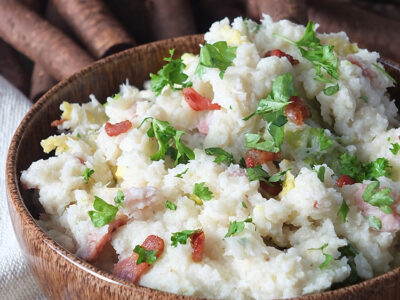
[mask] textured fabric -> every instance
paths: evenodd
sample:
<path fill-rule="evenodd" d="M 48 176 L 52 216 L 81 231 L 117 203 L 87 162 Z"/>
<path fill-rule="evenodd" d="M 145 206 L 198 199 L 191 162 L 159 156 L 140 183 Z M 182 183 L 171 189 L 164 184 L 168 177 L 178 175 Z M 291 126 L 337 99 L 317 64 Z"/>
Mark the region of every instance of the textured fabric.
<path fill-rule="evenodd" d="M 31 105 L 30 101 L 20 92 L 9 83 L 0 75 L 0 123 L 2 127 L 0 137 L 0 199 L 0 299 L 14 300 L 15 299 L 45 299 L 39 289 L 24 260 L 13 230 L 7 207 L 5 187 L 5 165 L 7 152 L 12 136 L 16 129 L 20 121 L 26 113 Z"/>

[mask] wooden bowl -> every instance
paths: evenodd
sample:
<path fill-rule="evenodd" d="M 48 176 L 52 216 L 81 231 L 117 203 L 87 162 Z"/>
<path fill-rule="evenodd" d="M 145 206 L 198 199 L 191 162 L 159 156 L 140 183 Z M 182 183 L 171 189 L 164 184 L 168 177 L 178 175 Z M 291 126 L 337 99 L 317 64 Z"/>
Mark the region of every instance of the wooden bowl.
<path fill-rule="evenodd" d="M 197 299 L 193 297 L 179 296 L 129 283 L 111 274 L 100 270 L 65 250 L 49 237 L 36 223 L 41 209 L 33 199 L 31 192 L 23 189 L 19 180 L 21 171 L 27 169 L 32 162 L 49 156 L 44 155 L 40 145 L 41 140 L 57 132 L 48 125 L 60 116 L 59 106 L 62 101 L 87 102 L 89 94 L 93 93 L 99 100 L 104 102 L 107 96 L 117 92 L 120 84 L 128 78 L 130 83 L 140 87 L 150 72 L 156 72 L 165 63 L 162 59 L 167 56 L 169 48 L 175 48 L 178 55 L 187 52 L 199 52 L 199 43 L 203 42 L 203 35 L 195 35 L 186 37 L 161 41 L 137 47 L 98 61 L 58 84 L 42 97 L 30 110 L 20 124 L 13 138 L 8 152 L 6 173 L 7 179 L 8 204 L 15 232 L 27 263 L 45 296 L 51 299 L 159 299 Z M 400 299 L 400 267 L 385 274 L 349 287 L 307 296 L 296 299 L 384 299 Z M 400 66 L 393 62 L 384 62 L 389 73 L 400 83 Z M 400 99 L 400 87 L 390 89 L 391 96 Z"/>

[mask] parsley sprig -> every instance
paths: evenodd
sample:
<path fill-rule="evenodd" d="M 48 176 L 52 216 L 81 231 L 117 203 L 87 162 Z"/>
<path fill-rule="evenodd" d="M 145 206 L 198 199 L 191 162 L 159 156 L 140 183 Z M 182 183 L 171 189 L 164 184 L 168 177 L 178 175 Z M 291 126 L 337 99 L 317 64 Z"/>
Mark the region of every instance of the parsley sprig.
<path fill-rule="evenodd" d="M 223 163 L 229 166 L 230 164 L 234 164 L 235 162 L 233 155 L 230 153 L 221 148 L 217 147 L 212 147 L 214 148 L 209 148 L 205 149 L 206 154 L 209 155 L 213 155 L 216 157 L 214 161 L 214 162 L 219 163 Z"/>
<path fill-rule="evenodd" d="M 399 153 L 398 152 L 400 151 L 400 145 L 397 143 L 391 143 L 392 147 L 388 149 L 395 155 Z"/>
<path fill-rule="evenodd" d="M 83 175 L 83 177 L 84 181 L 87 185 L 91 176 L 92 175 L 93 175 L 95 171 L 94 170 L 89 168 L 85 168 Z"/>
<path fill-rule="evenodd" d="M 226 41 L 219 41 L 213 44 L 206 43 L 203 47 L 201 47 L 199 59 L 199 63 L 195 71 L 195 74 L 199 74 L 200 79 L 205 72 L 205 68 L 218 68 L 220 71 L 219 75 L 222 80 L 224 75 L 227 68 L 232 65 L 232 63 L 236 56 L 236 51 L 237 47 L 232 47 L 227 45 Z"/>
<path fill-rule="evenodd" d="M 275 174 L 271 176 L 263 169 L 261 165 L 256 165 L 255 167 L 251 168 L 246 168 L 246 172 L 250 181 L 258 180 L 261 181 L 268 183 L 272 183 L 281 181 L 282 179 L 289 170 L 291 170 L 290 168 L 286 170 L 276 173 Z"/>
<path fill-rule="evenodd" d="M 173 159 L 175 160 L 175 165 L 182 163 L 187 163 L 187 161 L 195 159 L 195 155 L 193 151 L 182 143 L 181 136 L 186 132 L 178 130 L 171 126 L 169 122 L 159 120 L 155 118 L 148 117 L 144 119 L 138 128 L 140 128 L 144 122 L 150 119 L 152 120 L 150 127 L 147 132 L 148 137 L 155 138 L 158 140 L 159 150 L 151 156 L 151 160 L 158 161 L 156 160 L 164 159 L 167 154 Z M 175 149 L 173 146 L 175 143 Z"/>
<path fill-rule="evenodd" d="M 180 90 L 186 87 L 192 86 L 192 82 L 186 80 L 188 79 L 188 75 L 183 72 L 186 66 L 183 62 L 181 58 L 173 59 L 175 49 L 170 49 L 169 52 L 170 56 L 163 59 L 169 63 L 165 65 L 156 74 L 150 73 L 151 83 L 151 89 L 155 92 L 157 96 L 161 94 L 162 89 L 168 84 L 174 90 Z"/>
<path fill-rule="evenodd" d="M 356 249 L 352 244 L 348 243 L 348 245 L 338 248 L 338 250 L 341 254 L 342 255 L 338 258 L 340 259 L 343 257 L 347 257 L 347 261 L 351 269 L 349 276 L 343 281 L 338 283 L 333 283 L 332 288 L 336 289 L 342 287 L 354 284 L 361 281 L 361 279 L 358 274 L 355 261 L 355 256 L 359 253 Z"/>
<path fill-rule="evenodd" d="M 364 180 L 375 180 L 382 176 L 390 177 L 390 172 L 391 166 L 386 158 L 379 158 L 369 163 L 363 163 L 357 160 L 357 156 L 351 156 L 345 153 L 340 156 L 340 170 L 341 174 L 348 175 L 354 179 L 358 182 L 362 182 Z"/>
<path fill-rule="evenodd" d="M 201 231 L 201 229 L 196 229 L 198 230 L 184 230 L 180 232 L 176 232 L 172 234 L 171 239 L 171 244 L 173 247 L 177 247 L 178 244 L 185 244 L 187 243 L 187 239 L 193 235 Z"/>
<path fill-rule="evenodd" d="M 379 230 L 382 228 L 382 224 L 381 219 L 377 218 L 379 217 L 373 216 L 369 216 L 368 219 L 369 226 L 374 229 Z"/>
<path fill-rule="evenodd" d="M 114 201 L 117 207 L 123 207 L 123 202 L 125 198 L 125 196 L 122 190 L 118 190 L 117 193 L 116 198 L 115 196 Z"/>
<path fill-rule="evenodd" d="M 322 255 L 323 254 L 325 258 L 324 262 L 319 265 L 319 267 L 321 270 L 325 268 L 329 265 L 332 260 L 332 255 L 329 254 L 324 252 L 324 250 L 327 246 L 328 248 L 328 243 L 326 243 L 319 248 L 311 248 L 307 250 L 318 250 L 322 251 Z"/>
<path fill-rule="evenodd" d="M 249 217 L 242 221 L 236 221 L 230 222 L 229 228 L 227 234 L 226 232 L 225 238 L 228 237 L 230 237 L 235 234 L 239 233 L 243 231 L 245 227 L 245 223 L 252 223 L 252 218 Z"/>
<path fill-rule="evenodd" d="M 347 215 L 349 211 L 349 207 L 344 199 L 343 198 L 342 203 L 337 214 L 342 220 L 343 223 L 347 222 L 346 221 Z"/>
<path fill-rule="evenodd" d="M 394 202 L 394 200 L 390 194 L 391 193 L 391 189 L 390 188 L 386 188 L 379 190 L 380 184 L 378 181 L 374 181 L 367 185 L 362 195 L 363 200 L 371 205 L 378 207 L 381 211 L 387 214 L 391 214 L 392 210 L 391 206 Z"/>
<path fill-rule="evenodd" d="M 213 198 L 213 194 L 205 184 L 205 182 L 200 182 L 202 183 L 195 183 L 193 194 L 194 195 L 198 197 L 202 200 L 203 200 L 207 201 L 212 199 Z"/>
<path fill-rule="evenodd" d="M 141 246 L 140 245 L 136 245 L 133 251 L 134 252 L 138 254 L 138 259 L 137 257 L 136 265 L 138 265 L 144 262 L 150 264 L 154 263 L 157 259 L 156 254 L 157 251 L 155 250 L 147 250 Z"/>
<path fill-rule="evenodd" d="M 299 41 L 295 42 L 278 34 L 275 35 L 297 47 L 301 53 L 303 57 L 310 61 L 316 71 L 316 76 L 314 79 L 321 82 L 333 84 L 336 82 L 332 79 L 338 80 L 339 75 L 338 72 L 338 60 L 335 56 L 332 45 L 322 45 L 320 41 L 316 36 L 315 27 L 315 23 L 308 21 L 304 35 Z M 327 95 L 334 95 L 339 89 L 338 83 L 336 85 L 325 88 L 323 92 Z M 321 70 L 325 70 L 326 74 Z"/>
<path fill-rule="evenodd" d="M 95 199 L 93 205 L 95 211 L 89 211 L 88 213 L 92 222 L 95 227 L 101 227 L 106 225 L 113 221 L 118 211 L 118 207 L 112 205 L 107 203 L 107 202 L 100 198 L 101 197 L 94 196 Z"/>

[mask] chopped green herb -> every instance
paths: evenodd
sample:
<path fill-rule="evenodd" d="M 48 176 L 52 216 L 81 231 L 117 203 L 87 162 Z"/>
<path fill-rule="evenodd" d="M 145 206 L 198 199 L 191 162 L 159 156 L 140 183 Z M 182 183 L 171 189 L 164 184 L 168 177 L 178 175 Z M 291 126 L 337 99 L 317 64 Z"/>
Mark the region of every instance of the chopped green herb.
<path fill-rule="evenodd" d="M 195 183 L 193 194 L 200 198 L 201 199 L 207 201 L 212 199 L 213 195 L 213 194 L 205 184 L 205 182 L 200 182 L 202 183 Z"/>
<path fill-rule="evenodd" d="M 374 229 L 379 230 L 382 228 L 382 223 L 380 219 L 378 217 L 374 216 L 369 216 L 368 219 L 369 226 Z"/>
<path fill-rule="evenodd" d="M 323 92 L 325 95 L 330 96 L 336 94 L 339 90 L 339 86 L 337 83 L 336 85 L 330 86 L 324 89 Z"/>
<path fill-rule="evenodd" d="M 345 200 L 343 198 L 342 203 L 339 210 L 337 214 L 341 218 L 343 223 L 347 222 L 346 221 L 347 215 L 349 211 L 349 208 Z"/>
<path fill-rule="evenodd" d="M 95 171 L 93 169 L 87 168 L 84 171 L 83 176 L 84 182 L 87 184 L 88 183 L 91 176 Z"/>
<path fill-rule="evenodd" d="M 323 254 L 325 258 L 324 262 L 319 265 L 319 267 L 321 270 L 328 266 L 332 260 L 332 256 L 329 254 L 324 252 L 324 250 L 327 246 L 328 248 L 328 243 L 325 244 L 319 248 L 311 248 L 307 250 L 318 250 L 322 251 L 322 255 Z"/>
<path fill-rule="evenodd" d="M 262 136 L 258 134 L 254 134 L 248 133 L 246 135 L 245 133 L 246 143 L 246 147 L 249 148 L 256 149 L 264 151 L 275 152 L 275 153 L 279 152 L 280 148 L 276 147 L 274 140 L 270 140 L 260 141 Z"/>
<path fill-rule="evenodd" d="M 181 137 L 185 132 L 177 130 L 173 127 L 166 121 L 162 121 L 155 118 L 151 118 L 152 119 L 150 127 L 147 132 L 148 137 L 152 138 L 154 137 L 158 140 L 159 150 L 150 157 L 151 159 L 156 161 L 162 159 L 164 159 L 166 154 L 175 160 L 175 166 L 179 163 L 185 163 L 189 160 L 195 159 L 195 155 L 193 151 L 182 143 Z M 139 126 L 139 129 L 145 121 L 149 119 L 149 118 L 145 118 Z M 174 141 L 175 143 L 176 149 L 172 147 Z"/>
<path fill-rule="evenodd" d="M 230 164 L 234 164 L 235 162 L 233 155 L 230 153 L 221 148 L 215 147 L 213 148 L 209 148 L 205 149 L 206 154 L 208 155 L 212 155 L 216 156 L 214 162 L 218 163 L 222 163 L 221 162 L 229 166 Z"/>
<path fill-rule="evenodd" d="M 390 141 L 392 139 L 389 137 L 388 136 L 387 141 Z"/>
<path fill-rule="evenodd" d="M 171 244 L 173 247 L 177 247 L 178 243 L 181 244 L 186 244 L 188 238 L 196 233 L 200 232 L 202 230 L 198 229 L 200 230 L 184 230 L 180 232 L 176 232 L 172 234 L 171 239 Z"/>
<path fill-rule="evenodd" d="M 251 168 L 246 168 L 247 176 L 248 174 L 249 181 L 259 180 L 262 181 L 267 182 L 268 174 L 264 169 L 262 169 L 261 165 L 256 165 L 255 167 Z"/>
<path fill-rule="evenodd" d="M 316 140 L 316 141 L 319 145 L 319 150 L 322 151 L 329 149 L 333 144 L 333 140 L 327 136 L 324 129 L 320 128 L 321 129 L 316 128 L 312 128 L 311 131 L 311 133 Z"/>
<path fill-rule="evenodd" d="M 182 178 L 183 175 L 187 173 L 188 169 L 187 167 L 184 171 L 176 175 L 175 176 L 175 177 Z"/>
<path fill-rule="evenodd" d="M 243 168 L 247 168 L 246 163 L 244 158 L 242 157 L 239 162 L 239 166 Z"/>
<path fill-rule="evenodd" d="M 269 182 L 278 182 L 282 180 L 283 176 L 285 176 L 286 173 L 291 170 L 290 168 L 288 169 L 287 170 L 276 173 L 269 178 L 268 181 Z"/>
<path fill-rule="evenodd" d="M 297 42 L 292 41 L 284 37 L 277 34 L 275 35 L 286 41 L 296 46 L 297 46 L 303 57 L 310 61 L 317 73 L 317 75 L 314 79 L 321 82 L 328 83 L 334 83 L 334 81 L 330 78 L 336 79 L 337 81 L 339 76 L 338 71 L 338 60 L 335 56 L 332 45 L 321 45 L 320 40 L 316 37 L 315 30 L 315 23 L 309 21 L 306 28 L 305 33 L 301 40 Z M 331 78 L 326 76 L 322 70 L 323 68 Z M 336 88 L 331 90 L 332 93 L 337 92 Z"/>
<path fill-rule="evenodd" d="M 88 213 L 92 222 L 95 227 L 100 227 L 104 226 L 108 224 L 114 220 L 117 213 L 118 209 L 117 207 L 107 203 L 107 202 L 100 198 L 96 196 L 94 196 L 95 200 L 93 206 L 96 211 L 89 211 Z"/>
<path fill-rule="evenodd" d="M 138 254 L 138 259 L 137 257 L 136 265 L 138 265 L 144 262 L 151 264 L 155 262 L 157 258 L 156 255 L 157 250 L 147 250 L 141 246 L 140 245 L 136 245 L 133 251 L 134 252 Z"/>
<path fill-rule="evenodd" d="M 377 64 L 373 63 L 372 65 L 375 67 L 381 72 L 390 80 L 395 84 L 397 84 L 396 80 L 389 74 L 385 71 L 386 70 Z"/>
<path fill-rule="evenodd" d="M 243 231 L 245 226 L 245 223 L 250 223 L 252 222 L 252 218 L 249 217 L 243 221 L 234 221 L 230 223 L 228 231 L 225 236 L 225 238 L 228 237 L 230 237 L 235 234 L 239 233 Z"/>
<path fill-rule="evenodd" d="M 122 96 L 118 93 L 114 94 L 111 98 L 114 100 L 116 100 L 120 98 Z"/>
<path fill-rule="evenodd" d="M 362 195 L 363 200 L 371 205 L 378 207 L 383 212 L 387 214 L 391 214 L 392 210 L 391 206 L 394 202 L 394 199 L 391 197 L 390 192 L 391 194 L 391 189 L 389 188 L 385 188 L 379 191 L 380 184 L 378 181 L 374 181 L 367 185 Z"/>
<path fill-rule="evenodd" d="M 391 167 L 387 159 L 385 158 L 379 158 L 372 162 L 368 163 L 362 163 L 357 160 L 356 156 L 351 156 L 345 153 L 340 156 L 340 173 L 343 174 L 348 175 L 353 178 L 358 182 L 362 182 L 364 180 L 375 180 L 382 176 L 389 176 Z"/>
<path fill-rule="evenodd" d="M 317 174 L 317 176 L 322 183 L 324 182 L 325 170 L 325 166 L 320 166 L 318 170 L 314 169 L 314 170 Z"/>
<path fill-rule="evenodd" d="M 333 283 L 332 288 L 336 289 L 342 287 L 354 284 L 361 281 L 361 279 L 358 274 L 355 262 L 355 257 L 358 253 L 356 249 L 352 244 L 348 243 L 348 245 L 338 248 L 338 250 L 341 254 L 342 255 L 338 258 L 340 259 L 344 257 L 347 257 L 347 261 L 351 269 L 350 275 L 344 281 L 337 283 Z"/>
<path fill-rule="evenodd" d="M 392 147 L 393 148 L 388 149 L 395 155 L 399 153 L 398 152 L 400 151 L 400 145 L 397 143 L 391 143 Z"/>
<path fill-rule="evenodd" d="M 245 202 L 243 200 L 241 203 L 244 209 L 245 207 L 247 209 L 248 208 Z"/>
<path fill-rule="evenodd" d="M 367 96 L 363 95 L 362 96 L 358 97 L 366 103 L 368 103 L 369 100 Z"/>
<path fill-rule="evenodd" d="M 225 41 L 219 41 L 213 44 L 206 43 L 203 47 L 201 47 L 199 59 L 199 63 L 195 71 L 195 74 L 199 74 L 200 79 L 205 72 L 205 68 L 218 68 L 220 71 L 219 75 L 221 79 L 222 79 L 227 68 L 232 65 L 232 63 L 236 56 L 236 51 L 237 47 L 229 47 Z"/>
<path fill-rule="evenodd" d="M 177 205 L 168 200 L 167 200 L 165 204 L 165 207 L 171 210 L 175 210 L 174 211 L 177 209 Z"/>
<path fill-rule="evenodd" d="M 158 96 L 166 85 L 168 85 L 174 90 L 180 90 L 186 87 L 192 86 L 192 82 L 185 81 L 188 79 L 188 75 L 183 72 L 186 66 L 183 62 L 181 58 L 176 59 L 172 59 L 175 49 L 169 50 L 170 57 L 164 58 L 164 60 L 168 62 L 163 68 L 158 71 L 157 74 L 150 73 L 151 83 L 151 88 L 156 94 Z"/>
<path fill-rule="evenodd" d="M 123 202 L 125 198 L 124 194 L 122 190 L 118 190 L 117 193 L 116 198 L 115 196 L 114 201 L 117 207 L 121 207 L 123 206 Z"/>
<path fill-rule="evenodd" d="M 232 106 L 230 104 L 229 109 L 232 110 Z"/>
<path fill-rule="evenodd" d="M 76 137 L 77 136 L 80 140 L 81 138 L 81 137 L 80 133 L 77 133 Z"/>

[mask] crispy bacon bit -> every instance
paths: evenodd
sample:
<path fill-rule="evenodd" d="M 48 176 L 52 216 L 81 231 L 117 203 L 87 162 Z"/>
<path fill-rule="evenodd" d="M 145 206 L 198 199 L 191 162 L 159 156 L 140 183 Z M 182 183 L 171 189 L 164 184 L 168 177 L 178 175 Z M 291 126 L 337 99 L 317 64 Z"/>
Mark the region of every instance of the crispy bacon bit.
<path fill-rule="evenodd" d="M 106 233 L 102 233 L 101 229 L 96 229 L 92 232 L 88 234 L 87 241 L 86 245 L 78 250 L 77 255 L 86 260 L 90 262 L 94 260 L 98 257 L 102 250 L 105 245 L 111 240 L 112 234 L 116 229 L 126 224 L 128 217 L 123 214 L 118 214 L 115 220 L 108 225 L 108 229 Z"/>
<path fill-rule="evenodd" d="M 105 126 L 105 130 L 108 136 L 118 136 L 118 135 L 126 132 L 132 128 L 132 123 L 128 120 L 114 124 L 107 122 Z"/>
<path fill-rule="evenodd" d="M 191 237 L 190 235 L 191 243 L 191 245 L 193 249 L 192 256 L 193 261 L 198 262 L 200 262 L 202 259 L 204 250 L 205 242 L 205 236 L 204 231 L 194 233 Z"/>
<path fill-rule="evenodd" d="M 338 178 L 337 183 L 338 187 L 342 187 L 344 185 L 351 185 L 355 183 L 355 180 L 351 177 L 347 175 L 342 175 Z"/>
<path fill-rule="evenodd" d="M 53 127 L 57 127 L 63 124 L 66 120 L 67 119 L 61 119 L 59 120 L 55 120 L 51 122 L 50 126 Z"/>
<path fill-rule="evenodd" d="M 297 125 L 299 126 L 303 124 L 303 121 L 309 117 L 309 113 L 307 108 L 301 99 L 302 98 L 296 97 L 298 96 L 294 96 L 289 99 L 291 103 L 286 106 L 285 109 L 285 113 L 288 118 Z"/>
<path fill-rule="evenodd" d="M 313 207 L 317 209 L 318 207 L 318 201 L 315 201 L 313 205 Z"/>
<path fill-rule="evenodd" d="M 267 198 L 273 197 L 279 194 L 282 190 L 282 184 L 279 182 L 265 183 L 267 182 L 261 181 L 260 182 L 260 186 L 259 191 L 263 197 L 269 199 Z"/>
<path fill-rule="evenodd" d="M 139 281 L 141 276 L 150 268 L 150 264 L 146 262 L 141 263 L 137 266 L 136 262 L 138 258 L 138 254 L 134 252 L 131 256 L 120 261 L 115 265 L 114 270 L 114 274 L 119 277 L 128 281 L 135 283 Z M 155 257 L 156 255 L 157 259 L 162 253 L 164 249 L 164 240 L 156 235 L 150 235 L 144 241 L 141 246 L 145 249 L 149 251 L 156 251 Z"/>
<path fill-rule="evenodd" d="M 256 166 L 257 165 L 261 165 L 269 161 L 275 160 L 279 160 L 280 156 L 280 152 L 276 153 L 272 152 L 264 151 L 256 149 L 251 149 L 246 152 L 246 157 L 245 161 L 248 168 L 252 168 Z"/>
<path fill-rule="evenodd" d="M 192 88 L 191 87 L 187 88 L 184 88 L 182 92 L 186 101 L 191 108 L 196 111 L 211 110 L 220 110 L 221 106 L 216 103 L 211 103 L 213 102 L 209 99 L 202 96 L 196 91 Z"/>
<path fill-rule="evenodd" d="M 285 57 L 287 58 L 292 65 L 293 66 L 299 64 L 299 61 L 296 59 L 295 59 L 290 55 L 278 49 L 274 49 L 276 50 L 271 50 L 266 53 L 265 56 L 266 57 L 272 56 L 276 56 L 280 58 Z"/>

